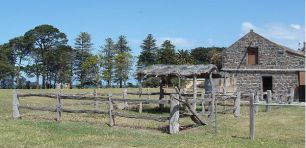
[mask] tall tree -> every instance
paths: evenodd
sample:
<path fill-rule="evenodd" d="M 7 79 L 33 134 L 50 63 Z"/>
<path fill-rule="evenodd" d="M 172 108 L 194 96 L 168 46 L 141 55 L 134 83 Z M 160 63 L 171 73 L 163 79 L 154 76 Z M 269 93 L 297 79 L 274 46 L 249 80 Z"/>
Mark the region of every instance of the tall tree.
<path fill-rule="evenodd" d="M 104 47 L 101 47 L 101 56 L 100 54 L 102 65 L 101 63 L 103 70 L 102 75 L 103 81 L 104 79 L 107 83 L 107 86 L 110 87 L 112 87 L 113 76 L 114 66 L 114 57 L 116 53 L 116 50 L 115 45 L 112 39 L 111 38 L 107 38 L 106 40 L 105 38 L 105 43 Z"/>
<path fill-rule="evenodd" d="M 75 40 L 75 51 L 74 68 L 75 74 L 77 77 L 77 81 L 78 79 L 80 83 L 80 87 L 84 87 L 84 86 L 86 71 L 85 69 L 82 69 L 82 65 L 88 57 L 90 57 L 91 54 L 90 53 L 92 49 L 92 45 L 91 38 L 90 34 L 86 32 L 81 32 Z"/>
<path fill-rule="evenodd" d="M 82 66 L 82 70 L 86 71 L 86 74 L 84 80 L 84 85 L 93 86 L 97 87 L 96 88 L 100 87 L 100 64 L 99 57 L 96 55 L 90 55 L 90 56 L 86 58 L 86 60 L 82 63 L 81 68 Z"/>
<path fill-rule="evenodd" d="M 10 43 L 6 43 L 2 45 L 0 45 L 0 77 L 1 87 L 3 88 L 7 88 L 11 86 L 14 79 L 14 70 L 16 58 L 13 50 L 9 44 Z M 11 78 L 10 82 L 5 82 L 4 78 L 8 77 L 9 75 Z M 7 84 L 8 83 L 10 84 Z"/>
<path fill-rule="evenodd" d="M 165 40 L 161 46 L 161 47 L 158 51 L 158 63 L 161 64 L 176 64 L 176 54 L 175 47 L 171 42 L 170 40 Z"/>
<path fill-rule="evenodd" d="M 226 48 L 222 47 L 198 47 L 196 48 L 191 50 L 191 54 L 195 61 L 195 64 L 207 64 L 212 63 L 212 60 L 211 59 L 214 54 L 218 53 L 222 54 L 220 53 Z M 219 61 L 223 59 L 220 57 L 216 57 L 216 58 L 220 58 Z M 216 60 L 218 59 L 214 59 Z"/>
<path fill-rule="evenodd" d="M 47 59 L 47 55 L 51 52 L 57 47 L 61 45 L 66 45 L 68 41 L 66 36 L 65 34 L 61 32 L 56 28 L 50 25 L 41 25 L 32 29 L 27 32 L 26 32 L 24 36 L 28 39 L 34 44 L 35 50 L 33 50 L 33 51 L 37 57 L 38 58 L 36 62 L 38 63 L 42 63 L 42 68 L 43 66 L 42 73 L 42 85 L 44 89 L 45 87 L 46 89 L 48 80 L 45 78 L 48 78 L 49 64 Z"/>
<path fill-rule="evenodd" d="M 33 43 L 32 43 L 25 38 L 26 37 L 21 36 L 19 37 L 17 37 L 10 40 L 9 43 L 13 50 L 16 57 L 16 63 L 19 65 L 16 67 L 15 74 L 16 78 L 16 82 L 17 88 L 21 88 L 21 84 L 19 83 L 20 73 L 21 69 L 23 69 L 22 65 L 22 61 L 28 56 L 33 48 Z"/>
<path fill-rule="evenodd" d="M 156 60 L 157 56 L 157 52 L 158 48 L 156 46 L 156 41 L 153 37 L 152 34 L 148 34 L 148 36 L 143 41 L 142 45 L 140 46 L 142 49 L 142 50 L 138 58 L 137 66 L 139 67 L 143 67 L 157 63 Z"/>
<path fill-rule="evenodd" d="M 126 84 L 130 74 L 132 63 L 132 56 L 130 53 L 131 49 L 129 48 L 128 43 L 125 36 L 119 36 L 119 38 L 116 44 L 116 50 L 115 63 L 114 72 L 115 78 L 115 82 L 119 83 L 120 88 L 122 88 L 123 87 L 123 83 Z"/>

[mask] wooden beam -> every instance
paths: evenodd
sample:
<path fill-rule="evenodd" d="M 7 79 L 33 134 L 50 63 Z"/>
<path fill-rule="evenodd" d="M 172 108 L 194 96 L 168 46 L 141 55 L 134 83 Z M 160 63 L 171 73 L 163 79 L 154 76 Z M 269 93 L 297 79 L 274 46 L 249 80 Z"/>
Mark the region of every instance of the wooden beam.
<path fill-rule="evenodd" d="M 13 103 L 11 104 L 13 104 L 12 108 L 13 112 L 13 115 L 12 113 L 13 118 L 20 118 L 21 116 L 20 115 L 19 104 L 20 106 L 19 102 L 19 98 L 16 90 L 15 88 L 13 91 Z"/>
<path fill-rule="evenodd" d="M 250 96 L 250 104 L 249 102 L 250 106 L 250 125 L 249 123 L 250 127 L 250 138 L 253 142 L 255 135 L 255 123 L 254 119 L 255 121 L 254 114 L 254 96 L 253 92 Z"/>
<path fill-rule="evenodd" d="M 270 104 L 271 102 L 272 97 L 272 93 L 271 90 L 267 90 L 267 93 L 266 104 Z M 271 106 L 266 106 L 266 112 L 272 111 L 271 110 Z"/>
<path fill-rule="evenodd" d="M 179 114 L 180 116 L 179 111 L 179 102 L 176 98 L 175 100 L 174 97 L 179 98 L 178 95 L 171 95 L 170 102 L 170 111 L 169 128 L 169 133 L 171 134 L 175 134 L 179 132 Z"/>
<path fill-rule="evenodd" d="M 108 110 L 109 116 L 109 126 L 111 126 L 111 127 L 115 125 L 115 122 L 113 112 L 112 114 L 113 110 L 112 97 L 112 95 L 110 92 L 109 97 L 109 112 Z"/>
<path fill-rule="evenodd" d="M 240 115 L 240 104 L 241 96 L 241 92 L 239 92 L 241 91 L 237 92 L 237 98 L 235 100 L 234 105 L 235 103 L 234 108 L 235 106 L 234 115 L 235 117 L 239 117 Z"/>
<path fill-rule="evenodd" d="M 160 77 L 160 93 L 159 100 L 163 100 L 164 98 L 164 93 L 163 84 L 164 80 L 163 82 L 163 77 Z M 163 104 L 159 104 L 159 108 L 160 110 L 164 109 L 164 105 Z"/>
<path fill-rule="evenodd" d="M 197 99 L 197 75 L 193 75 L 193 99 L 194 101 Z M 195 111 L 196 109 L 196 105 L 197 107 L 196 102 L 193 103 L 192 106 Z"/>

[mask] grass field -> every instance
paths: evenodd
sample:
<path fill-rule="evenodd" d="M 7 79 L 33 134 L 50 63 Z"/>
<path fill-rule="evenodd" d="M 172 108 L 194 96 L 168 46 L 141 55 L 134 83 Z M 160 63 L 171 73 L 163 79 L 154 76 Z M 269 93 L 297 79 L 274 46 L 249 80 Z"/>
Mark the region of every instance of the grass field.
<path fill-rule="evenodd" d="M 115 118 L 119 126 L 110 127 L 105 123 L 108 123 L 108 117 L 104 115 L 78 114 L 71 114 L 63 113 L 62 122 L 58 123 L 54 121 L 55 113 L 36 111 L 21 109 L 22 119 L 16 120 L 12 119 L 12 90 L 0 90 L 0 147 L 72 147 L 228 147 L 291 147 L 296 148 L 305 146 L 305 112 L 303 107 L 272 107 L 272 111 L 268 113 L 264 112 L 262 107 L 256 116 L 255 131 L 255 139 L 252 143 L 248 138 L 249 132 L 249 108 L 245 106 L 241 107 L 241 118 L 234 118 L 232 114 L 217 114 L 218 128 L 218 134 L 215 136 L 213 126 L 209 125 L 182 131 L 176 135 L 170 135 L 157 129 L 167 125 L 167 123 L 163 123 L 152 121 L 140 120 L 121 118 Z M 55 100 L 31 97 L 33 98 L 21 99 L 20 103 L 23 105 L 27 104 L 36 105 L 50 105 L 55 106 Z M 92 91 L 88 89 L 75 89 L 71 90 L 65 90 L 65 93 L 78 93 Z M 144 115 L 148 112 L 158 114 L 154 110 L 154 106 L 144 106 Z M 94 106 L 84 106 L 80 105 L 75 107 L 67 106 L 67 108 L 81 109 L 94 109 Z M 100 89 L 99 92 L 121 92 L 121 89 Z M 180 121 L 183 124 L 191 124 L 190 119 L 185 118 Z M 31 92 L 53 92 L 56 90 L 31 90 Z M 64 105 L 71 103 L 76 101 L 64 100 Z M 101 105 L 102 111 L 107 109 L 106 105 Z M 29 90 L 20 90 L 20 92 L 29 92 Z M 165 116 L 169 114 L 165 112 L 160 116 Z M 131 89 L 128 91 L 136 91 L 136 89 Z M 223 109 L 220 105 L 218 108 Z"/>

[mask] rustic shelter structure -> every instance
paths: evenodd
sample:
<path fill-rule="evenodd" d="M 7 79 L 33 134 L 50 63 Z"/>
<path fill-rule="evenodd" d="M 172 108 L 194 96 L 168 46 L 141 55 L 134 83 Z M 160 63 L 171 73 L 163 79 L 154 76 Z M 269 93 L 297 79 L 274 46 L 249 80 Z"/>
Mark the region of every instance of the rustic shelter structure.
<path fill-rule="evenodd" d="M 288 93 L 294 91 L 296 100 L 305 101 L 305 55 L 300 52 L 278 44 L 271 41 L 265 38 L 251 30 L 251 31 L 244 36 L 229 47 L 223 51 L 222 71 L 228 73 L 228 75 L 233 76 L 236 78 L 237 89 L 243 92 L 258 92 L 262 94 L 268 90 L 272 90 L 274 97 L 281 98 L 285 98 Z"/>
<path fill-rule="evenodd" d="M 161 77 L 160 82 L 160 99 L 164 99 L 164 91 L 163 87 L 164 83 L 163 79 L 168 76 L 177 76 L 179 79 L 179 86 L 180 84 L 180 78 L 193 78 L 193 99 L 196 100 L 197 92 L 196 86 L 197 78 L 210 78 L 213 83 L 212 78 L 220 75 L 217 72 L 218 70 L 216 66 L 212 64 L 204 65 L 167 65 L 159 64 L 157 65 L 153 65 L 146 67 L 143 68 L 137 71 L 137 75 L 139 79 L 140 80 L 141 80 L 146 77 Z M 163 108 L 162 104 L 159 108 Z M 194 109 L 196 105 L 197 104 L 194 104 Z"/>

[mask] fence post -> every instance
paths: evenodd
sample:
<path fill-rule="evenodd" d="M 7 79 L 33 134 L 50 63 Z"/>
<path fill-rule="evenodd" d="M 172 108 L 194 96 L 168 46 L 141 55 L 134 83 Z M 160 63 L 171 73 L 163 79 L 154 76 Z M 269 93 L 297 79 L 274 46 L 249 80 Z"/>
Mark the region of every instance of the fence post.
<path fill-rule="evenodd" d="M 20 118 L 21 116 L 20 117 L 19 102 L 19 98 L 16 90 L 14 88 L 13 93 L 13 98 L 12 102 L 13 100 L 12 104 L 13 102 L 12 106 L 13 114 L 13 118 Z"/>
<path fill-rule="evenodd" d="M 250 104 L 249 102 L 250 106 L 250 138 L 253 142 L 254 139 L 255 133 L 255 124 L 253 123 L 255 123 L 254 119 L 255 121 L 254 116 L 254 93 L 251 93 L 250 100 Z"/>
<path fill-rule="evenodd" d="M 109 101 L 109 126 L 111 126 L 111 127 L 115 125 L 115 121 L 113 113 L 112 114 L 113 108 L 112 99 L 112 95 L 110 92 L 108 98 L 109 99 L 108 103 Z"/>
<path fill-rule="evenodd" d="M 271 104 L 272 93 L 271 90 L 267 90 L 267 95 L 266 104 L 269 104 L 267 105 L 266 106 L 266 112 L 272 111 L 271 110 L 271 106 L 268 105 Z"/>
<path fill-rule="evenodd" d="M 99 110 L 99 101 L 97 99 L 97 92 L 95 88 L 94 91 L 95 102 L 94 106 L 95 104 L 95 110 Z"/>
<path fill-rule="evenodd" d="M 254 99 L 256 99 L 254 101 L 255 103 L 259 103 L 259 98 L 260 92 L 257 92 L 257 93 Z M 258 105 L 254 106 L 254 109 L 255 113 L 258 113 L 258 106 L 256 106 Z"/>
<path fill-rule="evenodd" d="M 56 119 L 58 122 L 61 121 L 62 109 L 62 104 L 61 95 L 59 91 L 57 94 L 57 100 L 58 102 L 56 110 L 57 111 L 56 118 Z"/>
<path fill-rule="evenodd" d="M 139 105 L 139 113 L 142 113 L 142 102 L 140 102 Z"/>
<path fill-rule="evenodd" d="M 234 117 L 239 117 L 240 115 L 240 107 L 241 93 L 239 90 L 237 93 L 237 96 L 234 102 L 235 108 L 234 113 Z"/>
<path fill-rule="evenodd" d="M 202 102 L 201 103 L 202 109 L 201 114 L 204 115 L 205 115 L 205 99 L 204 94 L 205 96 L 204 91 L 201 95 L 203 96 L 201 96 Z"/>
<path fill-rule="evenodd" d="M 290 92 L 289 97 L 289 104 L 293 103 L 294 99 L 294 88 L 290 88 L 290 90 L 289 94 Z"/>
<path fill-rule="evenodd" d="M 170 111 L 169 128 L 169 133 L 171 134 L 175 134 L 179 132 L 179 101 L 174 98 L 174 97 L 178 98 L 178 95 L 171 95 L 170 98 L 171 96 L 170 103 Z"/>
<path fill-rule="evenodd" d="M 127 90 L 126 87 L 123 91 L 124 107 L 126 109 L 128 109 L 127 96 Z"/>

